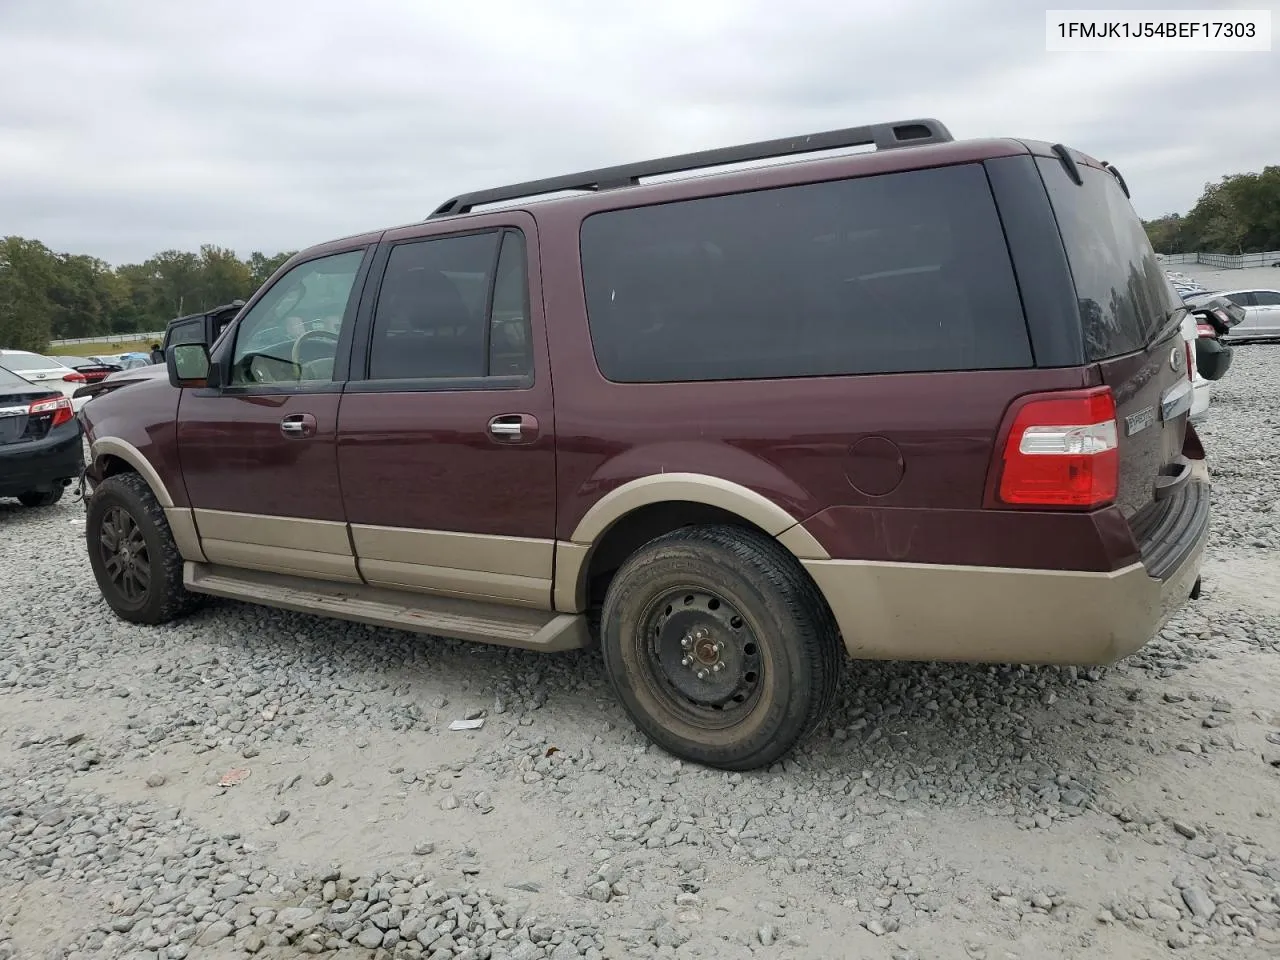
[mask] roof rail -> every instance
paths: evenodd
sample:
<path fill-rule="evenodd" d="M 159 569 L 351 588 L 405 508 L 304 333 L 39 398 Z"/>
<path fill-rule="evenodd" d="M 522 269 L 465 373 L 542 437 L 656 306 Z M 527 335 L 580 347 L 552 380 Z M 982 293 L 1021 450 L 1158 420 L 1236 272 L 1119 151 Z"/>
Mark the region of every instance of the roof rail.
<path fill-rule="evenodd" d="M 946 127 L 937 119 L 914 119 L 845 129 L 726 147 L 531 181 L 458 195 L 432 211 L 431 218 L 467 213 L 477 206 L 565 191 L 595 191 L 635 185 L 643 178 L 766 159 L 874 144 L 878 150 L 947 142 L 954 139 Z"/>

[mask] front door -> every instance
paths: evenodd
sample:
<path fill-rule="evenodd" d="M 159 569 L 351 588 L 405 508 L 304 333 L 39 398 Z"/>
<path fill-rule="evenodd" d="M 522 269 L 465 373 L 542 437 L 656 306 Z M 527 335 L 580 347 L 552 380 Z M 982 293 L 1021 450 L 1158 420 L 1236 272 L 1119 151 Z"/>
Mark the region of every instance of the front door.
<path fill-rule="evenodd" d="M 350 373 L 338 420 L 338 466 L 345 507 L 361 574 L 370 584 L 548 609 L 551 605 L 555 518 L 555 444 L 551 388 L 538 275 L 535 225 L 527 214 L 509 213 L 469 219 L 467 234 L 447 233 L 453 225 L 425 224 L 388 234 L 374 262 L 356 330 Z"/>
<path fill-rule="evenodd" d="M 211 563 L 358 583 L 338 482 L 336 432 L 346 357 L 355 310 L 357 279 L 370 248 L 362 247 L 322 256 L 295 266 L 258 299 L 213 357 L 223 368 L 224 387 L 184 389 L 178 411 L 177 444 L 187 491 L 205 555 Z"/>

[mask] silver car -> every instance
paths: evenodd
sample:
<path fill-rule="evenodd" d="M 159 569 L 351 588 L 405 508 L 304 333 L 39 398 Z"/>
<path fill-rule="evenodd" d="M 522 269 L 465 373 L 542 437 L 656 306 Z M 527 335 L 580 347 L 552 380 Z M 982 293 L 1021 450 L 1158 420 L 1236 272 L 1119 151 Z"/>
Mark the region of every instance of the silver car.
<path fill-rule="evenodd" d="M 1221 339 L 1229 341 L 1280 339 L 1280 290 L 1254 288 L 1242 290 L 1230 290 L 1194 298 L 1190 303 L 1195 304 L 1215 296 L 1226 297 L 1245 309 L 1245 318 Z"/>

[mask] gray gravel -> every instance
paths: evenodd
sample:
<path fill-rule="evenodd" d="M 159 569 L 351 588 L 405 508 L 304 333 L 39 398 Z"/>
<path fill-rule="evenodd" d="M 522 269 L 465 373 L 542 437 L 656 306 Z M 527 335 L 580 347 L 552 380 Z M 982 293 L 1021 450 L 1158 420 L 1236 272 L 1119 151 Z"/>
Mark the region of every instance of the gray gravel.
<path fill-rule="evenodd" d="M 1280 955 L 1280 769 L 1266 762 L 1280 745 L 1280 347 L 1242 347 L 1201 431 L 1213 461 L 1216 528 L 1205 593 L 1134 658 L 1106 670 L 861 663 L 848 670 L 831 722 L 791 758 L 771 770 L 736 776 L 684 765 L 644 742 L 612 700 L 595 654 L 538 655 L 423 638 L 223 602 L 167 629 L 134 628 L 115 620 L 100 601 L 84 560 L 82 508 L 69 501 L 42 512 L 0 505 L 0 957 L 211 957 L 324 955 L 522 960 L 616 957 L 866 957 L 1147 956 L 1153 949 L 1209 958 Z M 449 731 L 450 720 L 484 717 L 481 730 Z"/>

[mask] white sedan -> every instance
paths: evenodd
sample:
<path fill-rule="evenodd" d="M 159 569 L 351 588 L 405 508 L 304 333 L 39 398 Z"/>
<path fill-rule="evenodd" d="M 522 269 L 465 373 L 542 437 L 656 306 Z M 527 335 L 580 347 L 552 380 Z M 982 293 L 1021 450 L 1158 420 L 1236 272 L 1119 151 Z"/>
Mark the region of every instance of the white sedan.
<path fill-rule="evenodd" d="M 26 351 L 16 350 L 0 350 L 0 366 L 32 383 L 58 390 L 72 400 L 73 408 L 78 412 L 86 402 L 86 398 L 75 399 L 73 395 L 78 388 L 86 384 L 87 377 L 53 358 Z"/>

